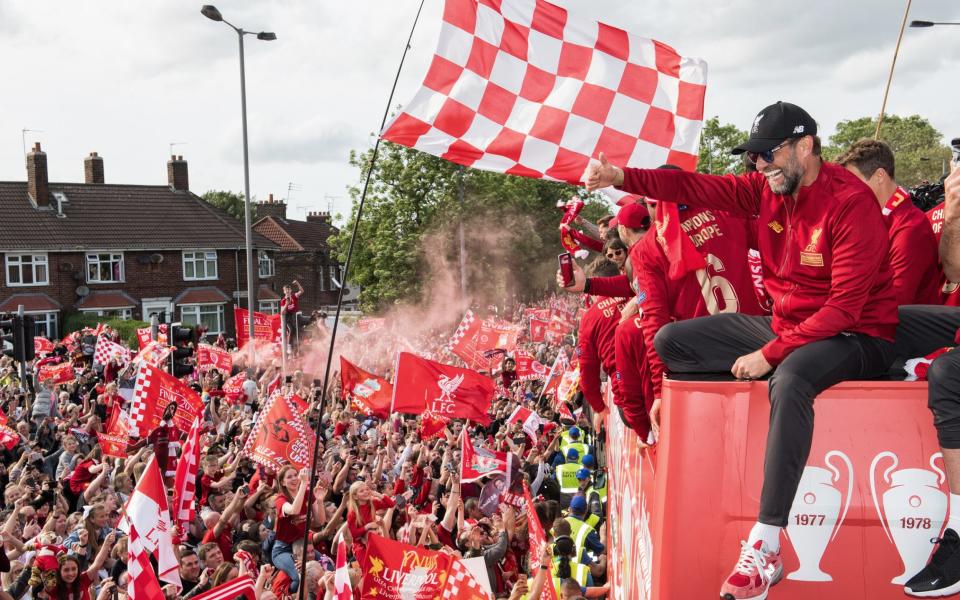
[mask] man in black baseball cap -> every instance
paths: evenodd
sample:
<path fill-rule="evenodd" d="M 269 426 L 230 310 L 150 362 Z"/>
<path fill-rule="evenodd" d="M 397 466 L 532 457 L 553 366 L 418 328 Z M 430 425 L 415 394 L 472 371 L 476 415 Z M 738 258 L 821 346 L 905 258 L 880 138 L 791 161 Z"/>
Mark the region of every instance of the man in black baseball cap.
<path fill-rule="evenodd" d="M 792 146 L 805 137 L 810 136 L 816 146 L 816 154 L 819 155 L 819 141 L 816 123 L 805 110 L 791 103 L 779 101 L 760 111 L 753 122 L 748 141 L 730 151 L 736 155 L 746 153 L 748 161 L 755 166 L 762 159 L 768 166 L 763 172 L 773 192 L 788 195 L 795 193 L 806 171 L 796 160 L 788 160 L 782 166 L 774 167 L 775 159 L 781 150 Z"/>
<path fill-rule="evenodd" d="M 814 426 L 813 403 L 818 394 L 840 381 L 872 378 L 885 374 L 895 356 L 893 341 L 898 319 L 888 255 L 888 231 L 873 193 L 862 181 L 841 166 L 822 161 L 816 123 L 806 111 L 790 103 L 778 102 L 763 109 L 754 119 L 747 142 L 731 150 L 736 154 L 745 153 L 757 172 L 722 177 L 672 170 L 617 168 L 601 152 L 599 165 L 592 166 L 587 175 L 587 191 L 613 185 L 631 193 L 701 208 L 723 210 L 733 215 L 757 219 L 757 242 L 761 257 L 764 289 L 773 301 L 773 317 L 723 313 L 670 323 L 660 328 L 654 340 L 655 349 L 670 373 L 711 373 L 728 371 L 739 379 L 752 380 L 770 376 L 767 388 L 771 407 L 758 518 L 741 548 L 735 568 L 720 589 L 723 600 L 761 600 L 784 575 L 779 546 L 810 450 Z"/>
<path fill-rule="evenodd" d="M 733 149 L 732 153 L 738 155 L 744 153 L 757 154 L 771 151 L 781 144 L 786 140 L 794 139 L 809 135 L 813 136 L 817 135 L 817 124 L 806 111 L 798 106 L 785 102 L 779 101 L 759 111 L 751 128 L 749 139 L 743 144 Z M 757 162 L 755 156 L 751 162 Z"/>

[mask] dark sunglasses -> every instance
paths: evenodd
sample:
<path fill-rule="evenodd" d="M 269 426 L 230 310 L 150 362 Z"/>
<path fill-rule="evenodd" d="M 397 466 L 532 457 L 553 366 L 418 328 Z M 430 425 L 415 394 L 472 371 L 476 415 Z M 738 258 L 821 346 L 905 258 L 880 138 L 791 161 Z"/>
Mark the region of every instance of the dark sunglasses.
<path fill-rule="evenodd" d="M 761 152 L 746 152 L 747 158 L 755 165 L 760 157 L 767 163 L 773 163 L 775 153 L 784 147 L 797 141 L 799 138 L 786 139 L 780 144 L 769 150 Z"/>
<path fill-rule="evenodd" d="M 615 256 L 620 256 L 624 254 L 624 251 L 621 249 L 616 249 L 618 250 L 613 250 L 609 251 L 606 255 L 607 258 L 612 258 Z"/>

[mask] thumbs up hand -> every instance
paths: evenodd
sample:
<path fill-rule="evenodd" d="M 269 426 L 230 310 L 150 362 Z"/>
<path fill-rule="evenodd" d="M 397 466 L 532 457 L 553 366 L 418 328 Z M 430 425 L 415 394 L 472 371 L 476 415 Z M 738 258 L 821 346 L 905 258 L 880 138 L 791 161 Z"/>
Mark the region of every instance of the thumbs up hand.
<path fill-rule="evenodd" d="M 601 152 L 599 161 L 592 160 L 584 174 L 583 181 L 589 193 L 612 185 L 623 185 L 623 170 L 612 165 L 607 159 L 607 155 Z"/>
<path fill-rule="evenodd" d="M 605 154 L 601 152 L 599 156 L 599 162 L 592 160 L 585 174 L 584 181 L 586 189 L 591 192 L 595 190 L 613 185 L 621 185 L 623 182 L 623 171 L 609 162 Z"/>

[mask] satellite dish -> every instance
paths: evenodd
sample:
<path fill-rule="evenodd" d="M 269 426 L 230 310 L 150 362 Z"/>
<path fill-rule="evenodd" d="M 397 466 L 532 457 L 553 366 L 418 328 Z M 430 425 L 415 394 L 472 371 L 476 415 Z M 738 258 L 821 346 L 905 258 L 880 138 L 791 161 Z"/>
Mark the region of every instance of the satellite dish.
<path fill-rule="evenodd" d="M 351 302 L 359 299 L 360 294 L 361 290 L 359 285 L 354 284 L 344 290 L 344 295 L 343 300 L 346 302 Z"/>
<path fill-rule="evenodd" d="M 90 289 L 86 286 L 79 286 L 75 291 L 76 295 L 80 296 L 81 297 L 85 297 L 89 295 L 90 293 Z"/>
<path fill-rule="evenodd" d="M 164 256 L 159 253 L 155 253 L 150 256 L 150 261 L 155 264 L 159 264 L 163 262 Z"/>

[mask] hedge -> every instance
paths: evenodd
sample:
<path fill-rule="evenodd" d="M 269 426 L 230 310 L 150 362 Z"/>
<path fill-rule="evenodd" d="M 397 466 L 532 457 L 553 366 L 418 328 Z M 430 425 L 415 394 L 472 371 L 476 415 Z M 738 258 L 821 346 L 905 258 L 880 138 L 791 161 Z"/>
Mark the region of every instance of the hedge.
<path fill-rule="evenodd" d="M 136 329 L 149 327 L 150 323 L 134 320 L 124 320 L 117 318 L 104 319 L 103 317 L 78 312 L 65 316 L 62 336 L 88 327 L 95 328 L 100 323 L 104 323 L 119 332 L 121 339 L 125 341 L 129 347 L 135 349 L 139 348 L 139 344 Z"/>

